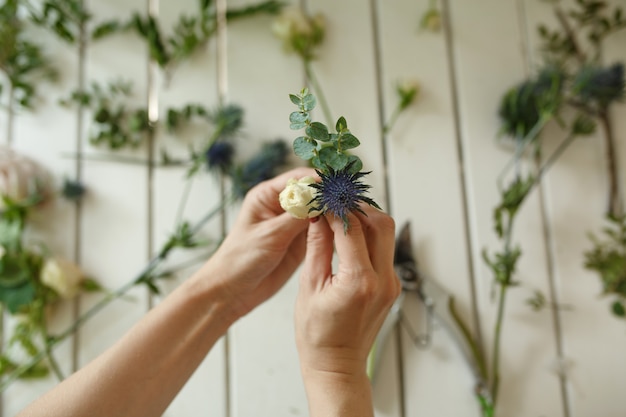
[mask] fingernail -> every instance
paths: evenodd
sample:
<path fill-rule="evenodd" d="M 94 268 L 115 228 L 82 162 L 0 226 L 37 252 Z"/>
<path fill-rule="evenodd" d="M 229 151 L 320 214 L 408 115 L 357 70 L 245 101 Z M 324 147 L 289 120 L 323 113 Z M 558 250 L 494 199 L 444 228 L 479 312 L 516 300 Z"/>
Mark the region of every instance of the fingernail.
<path fill-rule="evenodd" d="M 314 223 L 318 221 L 319 220 L 319 216 L 315 216 L 317 217 L 310 218 L 309 221 L 310 223 Z"/>

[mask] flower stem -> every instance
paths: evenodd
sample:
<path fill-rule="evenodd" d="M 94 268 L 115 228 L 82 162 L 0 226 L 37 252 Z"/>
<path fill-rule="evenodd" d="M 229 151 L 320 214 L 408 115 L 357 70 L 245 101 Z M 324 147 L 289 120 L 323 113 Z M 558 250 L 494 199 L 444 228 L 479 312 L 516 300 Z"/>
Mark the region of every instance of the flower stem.
<path fill-rule="evenodd" d="M 493 350 L 494 354 L 492 362 L 492 376 L 491 380 L 492 382 L 491 389 L 493 406 L 497 405 L 497 399 L 500 380 L 500 353 L 502 330 L 505 306 L 506 296 L 508 285 L 504 284 L 500 284 L 500 292 L 499 296 L 497 317 L 495 327 L 495 333 L 493 345 Z"/>
<path fill-rule="evenodd" d="M 334 126 L 334 122 L 331 112 L 324 94 L 320 84 L 315 75 L 312 69 L 310 60 L 304 57 L 303 61 L 306 75 L 312 86 L 318 98 L 321 107 L 324 114 L 327 124 Z"/>
<path fill-rule="evenodd" d="M 383 127 L 383 134 L 387 134 L 393 127 L 402 111 L 401 105 L 399 103 L 395 108 L 389 119 L 385 124 Z"/>
<path fill-rule="evenodd" d="M 57 378 L 59 382 L 65 379 L 65 377 L 57 361 L 52 352 L 47 321 L 46 318 L 45 312 L 41 311 L 41 334 L 44 339 L 45 347 L 45 355 L 48 361 L 53 372 Z"/>
<path fill-rule="evenodd" d="M 607 213 L 610 216 L 617 219 L 622 213 L 623 208 L 621 202 L 619 194 L 618 177 L 618 171 L 616 159 L 615 139 L 613 130 L 608 111 L 605 110 L 600 112 L 599 119 L 604 132 L 604 137 L 606 145 L 606 156 L 609 184 L 609 191 Z"/>

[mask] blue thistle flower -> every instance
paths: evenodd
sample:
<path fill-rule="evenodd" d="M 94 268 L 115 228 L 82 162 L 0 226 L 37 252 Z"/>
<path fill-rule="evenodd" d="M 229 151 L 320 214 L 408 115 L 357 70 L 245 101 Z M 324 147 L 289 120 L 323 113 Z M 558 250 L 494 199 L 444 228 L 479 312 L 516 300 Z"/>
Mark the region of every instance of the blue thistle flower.
<path fill-rule="evenodd" d="M 244 112 L 242 108 L 236 105 L 227 105 L 220 108 L 210 116 L 210 117 L 221 137 L 227 137 L 235 135 L 239 130 L 243 124 L 243 120 Z"/>
<path fill-rule="evenodd" d="M 216 141 L 209 146 L 205 153 L 206 162 L 209 170 L 218 170 L 222 172 L 227 172 L 231 168 L 235 150 L 233 145 L 229 142 L 221 141 Z"/>
<path fill-rule="evenodd" d="M 583 101 L 596 101 L 601 107 L 606 108 L 612 101 L 616 101 L 623 98 L 625 89 L 624 68 L 622 63 L 617 63 L 607 68 L 588 67 L 583 68 L 576 76 L 573 81 L 572 90 Z"/>
<path fill-rule="evenodd" d="M 253 187 L 259 183 L 273 177 L 277 174 L 278 169 L 286 163 L 288 152 L 288 147 L 286 143 L 280 139 L 274 142 L 264 144 L 259 153 L 244 164 L 236 168 L 232 171 L 233 189 L 233 194 L 238 197 L 241 198 Z"/>
<path fill-rule="evenodd" d="M 320 211 L 325 214 L 329 213 L 343 220 L 344 226 L 344 231 L 348 229 L 349 225 L 347 216 L 349 212 L 357 211 L 365 214 L 359 206 L 360 201 L 377 208 L 381 209 L 379 205 L 372 199 L 364 195 L 371 187 L 360 180 L 371 172 L 352 172 L 351 169 L 354 162 L 350 162 L 347 166 L 340 170 L 334 170 L 328 166 L 328 174 L 316 169 L 316 171 L 321 178 L 321 182 L 309 185 L 318 191 L 315 197 L 311 202 L 311 211 L 316 210 Z"/>
<path fill-rule="evenodd" d="M 76 201 L 81 199 L 86 193 L 86 189 L 84 185 L 78 181 L 66 179 L 64 182 L 61 194 L 67 199 L 71 201 Z"/>

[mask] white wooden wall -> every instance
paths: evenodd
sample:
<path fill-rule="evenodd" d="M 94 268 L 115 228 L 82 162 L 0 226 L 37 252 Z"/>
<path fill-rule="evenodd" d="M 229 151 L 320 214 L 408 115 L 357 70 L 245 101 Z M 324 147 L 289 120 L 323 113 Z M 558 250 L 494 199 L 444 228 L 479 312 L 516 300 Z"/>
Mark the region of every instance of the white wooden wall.
<path fill-rule="evenodd" d="M 312 13 L 323 12 L 328 22 L 327 39 L 314 66 L 335 116 L 343 115 L 362 142 L 360 149 L 376 200 L 387 205 L 399 225 L 410 219 L 422 269 L 456 295 L 460 308 L 490 351 L 496 308 L 490 296 L 492 278 L 480 255 L 481 249 L 498 247 L 492 227 L 492 210 L 499 198 L 494 180 L 512 153 L 496 144 L 498 102 L 505 90 L 533 72 L 538 63 L 536 25 L 554 21 L 549 4 L 535 0 L 444 0 L 441 4 L 449 29 L 438 34 L 418 31 L 418 22 L 428 3 L 408 0 L 309 0 L 306 5 Z M 78 112 L 57 107 L 56 100 L 79 85 L 79 65 L 84 64 L 85 79 L 105 81 L 121 75 L 134 81 L 137 103 L 146 103 L 148 95 L 158 102 L 159 110 L 195 101 L 214 109 L 221 99 L 244 106 L 247 141 L 240 143 L 252 152 L 261 141 L 280 137 L 293 140 L 286 118 L 293 108 L 287 96 L 303 87 L 304 75 L 298 58 L 284 54 L 270 30 L 272 18 L 262 17 L 231 24 L 222 46 L 213 41 L 205 52 L 179 67 L 169 87 L 156 70 L 149 70 L 145 45 L 132 36 L 115 36 L 90 46 L 83 57 L 53 37 L 36 31 L 62 72 L 60 83 L 43 87 L 43 100 L 37 112 L 16 115 L 10 145 L 38 160 L 60 177 L 80 178 L 90 190 L 81 208 L 61 201 L 35 219 L 36 227 L 56 253 L 79 260 L 85 270 L 109 288 L 116 288 L 136 275 L 173 227 L 175 214 L 182 190 L 184 170 L 155 168 L 67 156 L 98 151 L 87 144 L 88 114 L 80 127 Z M 503 338 L 500 416 L 623 417 L 626 374 L 626 326 L 609 314 L 607 301 L 599 298 L 599 278 L 583 268 L 582 252 L 590 247 L 587 232 L 601 228 L 607 189 L 603 143 L 599 136 L 576 142 L 552 169 L 543 184 L 524 205 L 515 234 L 524 251 L 516 276 L 523 286 L 510 290 Z M 173 417 L 307 416 L 307 410 L 294 343 L 292 316 L 298 280 L 292 280 L 275 297 L 235 325 L 211 353 L 164 415 Z M 378 416 L 479 416 L 472 392 L 472 378 L 457 348 L 444 331 L 436 330 L 431 348 L 416 350 L 407 334 L 401 333 L 399 347 L 394 339 L 385 352 L 382 373 L 374 388 Z M 87 363 L 127 331 L 157 301 L 141 287 L 128 299 L 115 301 L 55 351 L 66 373 Z M 380 128 L 395 104 L 394 81 L 414 77 L 423 85 L 420 99 L 400 119 L 394 130 L 383 141 Z M 50 380 L 15 383 L 3 396 L 4 416 L 11 416 L 56 383 Z M 195 182 L 186 217 L 192 220 L 219 202 L 219 185 L 209 174 Z M 133 10 L 146 11 L 146 0 L 89 0 L 88 6 L 99 19 L 128 16 Z M 533 313 L 524 302 L 537 288 L 559 303 L 573 305 L 574 310 Z M 170 26 L 180 13 L 195 8 L 196 0 L 161 1 L 157 9 L 164 28 Z M 619 104 L 612 115 L 618 139 L 620 166 L 626 168 L 626 105 Z M 99 296 L 88 296 L 58 311 L 55 325 L 62 330 L 78 311 L 85 311 Z M 608 40 L 604 54 L 605 62 L 626 61 L 626 32 Z M 412 303 L 406 312 L 418 328 L 424 320 L 422 307 Z M 206 235 L 220 237 L 220 219 L 208 225 Z M 159 132 L 156 142 L 173 144 L 173 138 Z M 555 144 L 563 135 L 554 129 L 549 140 Z M 247 0 L 230 0 L 228 6 L 248 4 Z M 569 364 L 559 379 L 558 363 Z M 129 154 L 146 158 L 147 148 Z M 227 214 L 226 225 L 233 220 L 236 208 Z M 621 184 L 626 184 L 626 169 L 621 169 Z M 385 168 L 389 175 L 388 190 L 384 178 Z M 166 283 L 169 290 L 179 281 Z"/>

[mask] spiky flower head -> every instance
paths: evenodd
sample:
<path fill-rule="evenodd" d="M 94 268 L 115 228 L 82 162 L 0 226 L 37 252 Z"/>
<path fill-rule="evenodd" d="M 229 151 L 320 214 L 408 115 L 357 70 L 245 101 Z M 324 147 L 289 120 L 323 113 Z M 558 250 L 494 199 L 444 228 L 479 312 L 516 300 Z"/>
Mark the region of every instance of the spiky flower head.
<path fill-rule="evenodd" d="M 216 170 L 224 173 L 230 170 L 232 166 L 233 158 L 235 151 L 234 147 L 231 142 L 223 141 L 216 141 L 209 146 L 205 153 L 205 156 L 208 169 L 212 171 Z"/>
<path fill-rule="evenodd" d="M 602 108 L 606 108 L 611 102 L 620 100 L 624 97 L 625 91 L 624 67 L 622 63 L 617 63 L 607 68 L 593 67 L 592 66 L 584 67 L 575 77 L 573 81 L 572 90 L 583 102 L 594 101 Z"/>
<path fill-rule="evenodd" d="M 363 202 L 369 205 L 380 209 L 379 205 L 375 201 L 369 197 L 365 196 L 371 186 L 362 182 L 362 178 L 371 172 L 354 172 L 351 170 L 353 163 L 351 163 L 341 170 L 335 170 L 329 167 L 327 172 L 316 170 L 321 179 L 321 182 L 308 185 L 318 190 L 315 197 L 310 204 L 311 206 L 310 211 L 316 210 L 320 211 L 324 214 L 328 213 L 338 218 L 342 219 L 345 231 L 349 228 L 348 215 L 350 212 L 357 211 L 365 214 L 358 204 Z"/>
<path fill-rule="evenodd" d="M 244 164 L 233 169 L 232 173 L 233 187 L 233 194 L 239 198 L 243 198 L 250 189 L 261 182 L 271 178 L 277 174 L 279 169 L 286 163 L 288 152 L 288 148 L 285 142 L 281 140 L 277 140 L 273 142 L 265 143 L 258 154 Z"/>

